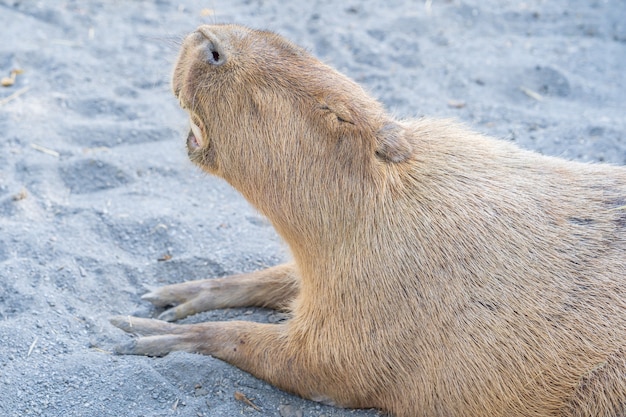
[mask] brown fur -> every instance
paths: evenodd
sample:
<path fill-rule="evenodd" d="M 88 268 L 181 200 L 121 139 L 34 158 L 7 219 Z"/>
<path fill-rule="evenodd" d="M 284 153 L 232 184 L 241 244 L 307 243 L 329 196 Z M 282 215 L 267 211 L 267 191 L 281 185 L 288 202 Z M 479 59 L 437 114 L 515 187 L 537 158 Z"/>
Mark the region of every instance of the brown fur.
<path fill-rule="evenodd" d="M 247 305 L 288 306 L 292 317 L 283 323 L 220 322 L 180 326 L 158 320 L 114 318 L 115 325 L 142 336 L 120 352 L 157 355 L 180 349 L 214 355 L 300 396 L 349 407 L 376 407 L 400 416 L 624 416 L 626 399 L 626 168 L 578 163 L 539 155 L 468 131 L 450 122 L 426 119 L 397 121 L 356 84 L 277 35 L 233 25 L 201 26 L 185 40 L 173 77 L 174 91 L 202 133 L 189 135 L 189 157 L 206 171 L 225 178 L 270 220 L 290 248 L 295 262 L 252 274 L 167 286 L 144 296 L 157 305 L 178 304 L 160 317 L 170 321 L 211 308 Z"/>

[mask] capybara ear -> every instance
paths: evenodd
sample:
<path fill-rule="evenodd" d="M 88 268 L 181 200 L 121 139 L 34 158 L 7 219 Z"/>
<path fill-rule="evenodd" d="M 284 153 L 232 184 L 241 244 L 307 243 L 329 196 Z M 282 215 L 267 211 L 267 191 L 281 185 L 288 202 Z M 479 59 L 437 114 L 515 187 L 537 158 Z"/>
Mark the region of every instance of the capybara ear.
<path fill-rule="evenodd" d="M 406 138 L 404 128 L 395 122 L 386 122 L 380 129 L 376 135 L 377 144 L 376 149 L 376 154 L 382 159 L 388 162 L 395 163 L 401 162 L 407 159 L 411 156 L 413 150 L 411 145 Z"/>

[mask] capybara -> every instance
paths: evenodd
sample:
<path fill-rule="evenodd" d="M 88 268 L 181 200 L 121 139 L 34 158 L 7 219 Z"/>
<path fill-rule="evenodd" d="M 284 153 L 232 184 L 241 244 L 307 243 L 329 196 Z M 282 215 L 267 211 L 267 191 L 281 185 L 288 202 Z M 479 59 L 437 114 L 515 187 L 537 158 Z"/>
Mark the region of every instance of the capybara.
<path fill-rule="evenodd" d="M 568 161 L 542 155 L 467 130 L 453 122 L 428 119 L 396 120 L 357 84 L 277 34 L 233 25 L 204 25 L 185 38 L 173 76 L 173 92 L 192 119 L 187 144 L 190 159 L 204 170 L 225 179 L 270 221 L 290 249 L 293 262 L 249 274 L 170 285 L 148 293 L 143 297 L 157 306 L 169 306 L 158 319 L 113 317 L 113 324 L 140 337 L 117 349 L 121 353 L 159 356 L 177 350 L 213 355 L 301 397 L 345 407 L 373 407 L 400 417 L 431 416 L 626 416 L 626 167 Z M 276 325 L 237 321 L 178 325 L 170 322 L 211 308 L 262 306 L 287 310 L 290 318 Z"/>

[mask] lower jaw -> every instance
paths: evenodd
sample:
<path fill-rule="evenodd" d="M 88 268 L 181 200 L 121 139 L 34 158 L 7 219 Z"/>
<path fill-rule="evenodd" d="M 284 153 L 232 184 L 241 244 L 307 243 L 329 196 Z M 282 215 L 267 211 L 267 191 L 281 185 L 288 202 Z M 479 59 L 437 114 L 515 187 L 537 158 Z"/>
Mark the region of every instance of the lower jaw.
<path fill-rule="evenodd" d="M 198 166 L 205 171 L 209 173 L 213 174 L 217 173 L 218 169 L 216 162 L 215 154 L 213 150 L 210 146 L 205 148 L 193 147 L 188 145 L 187 148 L 188 157 L 191 162 Z"/>
<path fill-rule="evenodd" d="M 200 146 L 197 139 L 193 133 L 194 132 L 189 132 L 186 143 L 187 143 L 188 150 L 191 151 L 196 150 L 200 148 Z"/>

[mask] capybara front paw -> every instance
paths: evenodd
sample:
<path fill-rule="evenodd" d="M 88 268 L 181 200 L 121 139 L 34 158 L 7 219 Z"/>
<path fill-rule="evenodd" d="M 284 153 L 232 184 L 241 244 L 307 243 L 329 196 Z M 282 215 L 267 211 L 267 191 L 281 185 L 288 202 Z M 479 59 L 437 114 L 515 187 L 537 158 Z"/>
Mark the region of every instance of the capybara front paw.
<path fill-rule="evenodd" d="M 115 354 L 134 355 L 159 356 L 164 356 L 173 351 L 182 350 L 189 351 L 197 341 L 190 343 L 190 336 L 195 336 L 192 330 L 183 325 L 178 325 L 159 320 L 150 319 L 128 316 L 115 316 L 110 318 L 110 322 L 115 326 L 126 332 L 139 337 L 119 345 L 114 348 Z"/>
<path fill-rule="evenodd" d="M 215 297 L 212 290 L 213 284 L 210 280 L 202 280 L 204 281 L 191 282 L 169 285 L 152 290 L 141 297 L 144 300 L 148 301 L 157 307 L 170 307 L 163 312 L 158 316 L 159 320 L 171 322 L 217 307 L 214 304 Z"/>

